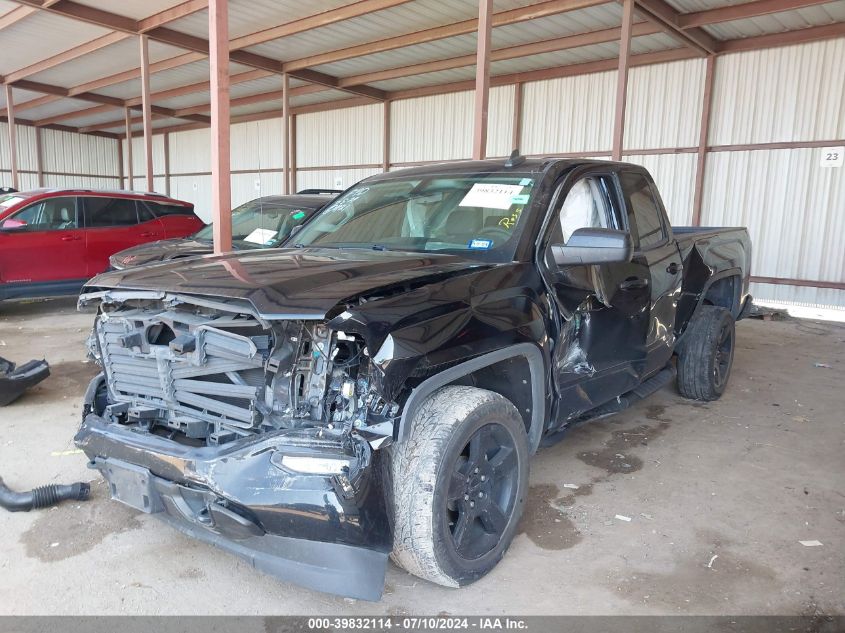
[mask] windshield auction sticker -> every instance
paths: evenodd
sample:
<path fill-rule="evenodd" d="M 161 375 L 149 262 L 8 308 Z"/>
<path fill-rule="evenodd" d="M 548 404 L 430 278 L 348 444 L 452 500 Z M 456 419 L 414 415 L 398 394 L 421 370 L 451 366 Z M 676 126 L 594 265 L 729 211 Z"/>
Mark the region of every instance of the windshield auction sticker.
<path fill-rule="evenodd" d="M 270 243 L 274 239 L 277 234 L 277 231 L 266 229 L 257 228 L 244 238 L 244 241 L 264 245 Z"/>
<path fill-rule="evenodd" d="M 478 207 L 500 209 L 506 210 L 510 208 L 513 203 L 512 198 L 520 193 L 523 187 L 518 185 L 487 183 L 475 183 L 459 204 L 459 206 L 466 207 Z"/>

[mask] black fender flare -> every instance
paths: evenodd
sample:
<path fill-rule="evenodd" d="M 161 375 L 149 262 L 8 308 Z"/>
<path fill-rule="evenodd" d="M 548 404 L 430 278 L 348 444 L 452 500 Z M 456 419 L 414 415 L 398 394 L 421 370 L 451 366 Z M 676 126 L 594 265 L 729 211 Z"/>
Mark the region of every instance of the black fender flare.
<path fill-rule="evenodd" d="M 532 397 L 531 422 L 528 432 L 529 446 L 532 454 L 538 449 L 546 418 L 544 386 L 545 367 L 542 353 L 538 347 L 529 343 L 519 343 L 477 357 L 451 367 L 425 380 L 412 390 L 404 406 L 398 425 L 397 441 L 402 442 L 408 439 L 412 418 L 426 398 L 439 388 L 443 387 L 468 374 L 501 361 L 519 357 L 524 357 L 529 366 Z"/>
<path fill-rule="evenodd" d="M 737 267 L 734 267 L 717 272 L 709 277 L 701 291 L 697 303 L 693 312 L 693 316 L 701 306 L 709 290 L 716 282 L 729 277 L 737 277 L 740 283 L 738 296 L 735 299 L 737 303 L 734 316 L 736 318 L 742 308 L 742 282 L 743 273 L 741 269 Z"/>

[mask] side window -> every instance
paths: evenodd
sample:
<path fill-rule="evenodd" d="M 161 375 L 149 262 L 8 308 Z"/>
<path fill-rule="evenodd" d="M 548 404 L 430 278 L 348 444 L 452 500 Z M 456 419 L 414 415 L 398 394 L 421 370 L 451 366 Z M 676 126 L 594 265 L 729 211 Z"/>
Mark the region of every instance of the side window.
<path fill-rule="evenodd" d="M 632 234 L 638 238 L 639 249 L 646 250 L 665 241 L 667 236 L 660 209 L 649 181 L 643 174 L 632 172 L 622 172 L 620 176 L 623 190 L 628 203 L 629 211 L 633 216 L 632 228 Z"/>
<path fill-rule="evenodd" d="M 603 176 L 587 176 L 575 182 L 567 194 L 552 225 L 551 243 L 565 244 L 576 230 L 582 228 L 618 228 L 619 223 L 613 208 L 611 191 L 613 185 L 609 177 Z"/>
<path fill-rule="evenodd" d="M 144 201 L 139 204 L 146 207 L 153 212 L 156 217 L 159 217 L 173 215 L 193 215 L 193 208 L 186 206 L 148 201 Z"/>
<path fill-rule="evenodd" d="M 138 219 L 139 223 L 149 222 L 155 220 L 155 217 L 152 212 L 146 204 L 142 201 L 138 201 L 137 207 Z"/>
<path fill-rule="evenodd" d="M 79 227 L 76 206 L 76 199 L 72 197 L 57 197 L 39 201 L 25 208 L 13 215 L 10 219 L 20 222 L 19 226 L 25 226 L 26 230 L 35 231 L 75 229 Z"/>
<path fill-rule="evenodd" d="M 138 216 L 135 201 L 131 199 L 100 197 L 85 197 L 84 201 L 86 217 L 86 225 L 91 228 L 134 225 L 138 223 Z"/>

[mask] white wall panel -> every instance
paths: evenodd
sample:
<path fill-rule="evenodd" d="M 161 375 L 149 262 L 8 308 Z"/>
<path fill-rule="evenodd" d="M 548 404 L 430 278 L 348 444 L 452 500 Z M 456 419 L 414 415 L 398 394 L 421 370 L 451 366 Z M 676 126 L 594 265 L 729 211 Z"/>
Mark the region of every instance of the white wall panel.
<path fill-rule="evenodd" d="M 146 164 L 143 137 L 133 137 L 132 142 L 133 178 L 140 176 L 146 176 Z M 153 170 L 153 175 L 164 174 L 165 170 L 164 149 L 164 136 L 160 134 L 152 136 Z M 124 174 L 128 173 L 127 142 L 122 143 L 124 154 Z M 143 178 L 140 185 L 142 189 L 146 189 Z"/>
<path fill-rule="evenodd" d="M 657 185 L 672 224 L 677 225 L 687 225 L 691 223 L 694 192 L 694 185 L 697 155 L 690 153 L 683 154 L 670 154 L 623 156 L 623 160 L 642 165 L 650 172 Z"/>
<path fill-rule="evenodd" d="M 616 77 L 616 72 L 605 72 L 524 84 L 522 143 L 522 154 L 538 154 L 605 151 L 611 149 Z"/>
<path fill-rule="evenodd" d="M 283 123 L 281 117 L 265 120 L 236 124 L 231 127 L 231 170 L 237 170 L 256 169 L 260 170 L 273 169 L 281 169 L 283 160 Z"/>
<path fill-rule="evenodd" d="M 24 171 L 37 171 L 36 132 L 36 128 L 30 126 L 16 125 L 16 142 L 18 150 L 18 169 Z"/>
<path fill-rule="evenodd" d="M 35 146 L 35 128 L 30 126 L 16 125 L 18 169 L 24 171 L 37 171 L 37 164 Z M 9 127 L 7 122 L 0 122 L 0 168 L 6 170 L 10 170 L 11 166 L 11 157 L 9 149 Z"/>
<path fill-rule="evenodd" d="M 845 281 L 845 249 L 842 244 L 845 233 L 845 181 L 842 168 L 824 168 L 819 166 L 821 148 L 713 153 L 709 155 L 706 169 L 702 225 L 748 226 L 754 246 L 752 275 L 840 282 Z M 785 290 L 764 286 L 771 295 L 798 297 L 800 293 L 794 288 Z"/>
<path fill-rule="evenodd" d="M 119 178 L 113 177 L 87 177 L 71 175 L 61 175 L 45 174 L 44 179 L 45 187 L 54 188 L 74 188 L 97 189 L 119 189 Z"/>
<path fill-rule="evenodd" d="M 300 115 L 296 117 L 297 133 L 296 164 L 303 167 L 378 164 L 382 161 L 384 107 L 380 104 L 369 105 Z M 396 113 L 397 103 L 393 103 L 392 116 Z"/>
<path fill-rule="evenodd" d="M 250 200 L 261 197 L 281 194 L 283 185 L 281 172 L 253 172 L 234 174 L 232 178 L 231 200 L 233 208 Z"/>
<path fill-rule="evenodd" d="M 842 67 L 845 56 L 845 37 L 820 42 L 720 56 L 717 60 L 709 145 L 838 139 L 845 137 L 845 72 Z"/>
<path fill-rule="evenodd" d="M 324 170 L 297 171 L 297 190 L 313 188 L 346 189 L 362 179 L 381 172 L 381 169 L 369 169 Z"/>
<path fill-rule="evenodd" d="M 118 142 L 114 139 L 48 129 L 42 129 L 42 148 L 43 168 L 45 172 L 110 176 L 118 177 Z"/>
<path fill-rule="evenodd" d="M 489 97 L 488 118 L 488 133 L 486 152 L 488 157 L 498 157 L 509 156 L 514 147 L 512 147 L 513 135 L 513 127 L 515 86 L 510 85 L 491 88 Z"/>
<path fill-rule="evenodd" d="M 778 302 L 789 304 L 808 306 L 818 306 L 841 309 L 845 308 L 845 291 L 836 289 L 803 287 L 784 285 L 753 283 L 750 286 L 750 293 L 758 300 Z"/>
<path fill-rule="evenodd" d="M 211 172 L 210 161 L 210 128 L 172 133 L 169 138 L 170 162 L 170 174 Z"/>
<path fill-rule="evenodd" d="M 690 147 L 698 145 L 706 63 L 704 59 L 693 59 L 662 64 L 632 68 L 629 74 L 624 143 L 624 149 L 644 149 Z"/>
<path fill-rule="evenodd" d="M 390 157 L 391 163 L 399 163 L 419 161 L 432 161 L 456 159 L 466 159 L 471 157 L 473 128 L 472 120 L 473 92 L 470 91 L 395 101 L 392 105 L 391 116 L 391 140 Z M 297 143 L 304 142 L 298 138 Z"/>
<path fill-rule="evenodd" d="M 211 221 L 211 175 L 198 175 L 196 176 L 171 176 L 171 196 L 177 199 L 192 202 L 195 206 L 195 212 L 203 221 L 207 223 Z"/>

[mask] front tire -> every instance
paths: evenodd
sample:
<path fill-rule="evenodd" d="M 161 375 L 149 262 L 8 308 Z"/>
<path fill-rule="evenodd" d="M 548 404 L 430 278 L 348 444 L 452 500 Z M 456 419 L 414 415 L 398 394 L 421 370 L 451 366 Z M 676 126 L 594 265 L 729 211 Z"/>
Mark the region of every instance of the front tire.
<path fill-rule="evenodd" d="M 396 563 L 414 575 L 444 586 L 457 587 L 471 583 L 488 573 L 503 557 L 515 534 L 527 495 L 529 448 L 524 422 L 511 402 L 494 392 L 467 386 L 447 386 L 432 394 L 414 416 L 408 440 L 392 449 L 392 470 L 394 497 L 394 545 L 392 557 Z"/>
<path fill-rule="evenodd" d="M 705 401 L 717 400 L 723 394 L 729 378 L 734 354 L 735 330 L 735 321 L 730 312 L 723 307 L 708 305 L 701 305 L 690 323 L 678 354 L 678 391 L 686 398 Z"/>

